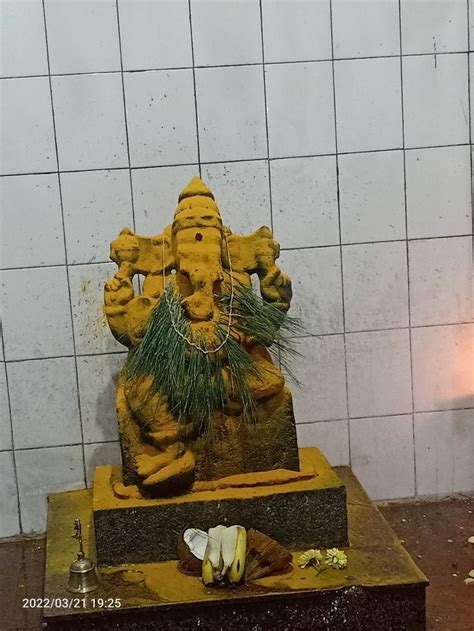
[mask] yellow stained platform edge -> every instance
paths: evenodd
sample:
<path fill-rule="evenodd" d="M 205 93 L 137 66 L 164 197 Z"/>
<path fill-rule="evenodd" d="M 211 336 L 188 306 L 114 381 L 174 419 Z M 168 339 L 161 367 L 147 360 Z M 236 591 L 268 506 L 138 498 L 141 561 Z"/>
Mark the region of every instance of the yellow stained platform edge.
<path fill-rule="evenodd" d="M 174 605 L 186 603 L 228 600 L 246 598 L 251 599 L 264 596 L 349 587 L 353 585 L 368 587 L 425 586 L 428 580 L 411 559 L 392 530 L 370 500 L 348 467 L 337 468 L 337 473 L 345 484 L 348 494 L 349 529 L 350 547 L 345 549 L 348 557 L 348 566 L 343 570 L 328 570 L 318 576 L 313 568 L 301 569 L 294 563 L 290 573 L 264 578 L 236 588 L 213 588 L 204 586 L 200 578 L 182 575 L 177 569 L 177 561 L 149 564 L 139 564 L 116 567 L 103 568 L 100 575 L 101 587 L 87 598 L 86 609 L 93 610 L 91 598 L 119 598 L 123 608 Z M 71 538 L 71 525 L 74 518 L 80 517 L 84 525 L 86 552 L 94 557 L 92 514 L 92 490 L 82 490 L 52 495 L 49 499 L 48 529 L 45 595 L 51 597 L 67 597 L 66 587 L 69 565 L 74 558 L 76 550 L 75 542 Z M 128 584 L 122 579 L 123 571 L 138 570 L 144 574 L 144 581 L 138 584 Z M 45 618 L 61 614 L 84 613 L 84 608 L 67 610 L 55 609 L 45 611 Z M 291 519 L 297 519 L 298 515 L 282 515 L 291 529 Z M 294 562 L 302 551 L 294 551 L 293 556 Z"/>
<path fill-rule="evenodd" d="M 232 476 L 233 480 L 239 478 L 240 486 L 193 491 L 183 495 L 170 498 L 147 499 L 141 498 L 121 498 L 114 495 L 113 484 L 122 480 L 121 467 L 117 465 L 97 466 L 94 478 L 93 505 L 94 510 L 101 510 L 177 504 L 192 502 L 201 502 L 218 501 L 224 499 L 243 499 L 285 493 L 338 487 L 343 486 L 342 482 L 319 449 L 315 448 L 301 448 L 299 452 L 301 467 L 300 472 L 281 470 L 243 474 Z M 246 479 L 248 486 L 244 486 Z"/>

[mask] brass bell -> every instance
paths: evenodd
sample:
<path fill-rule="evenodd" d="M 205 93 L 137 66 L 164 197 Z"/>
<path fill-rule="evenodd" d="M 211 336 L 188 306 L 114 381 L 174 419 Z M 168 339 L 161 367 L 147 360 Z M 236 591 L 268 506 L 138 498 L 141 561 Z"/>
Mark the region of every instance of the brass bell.
<path fill-rule="evenodd" d="M 95 565 L 90 559 L 85 557 L 82 538 L 82 529 L 80 519 L 75 519 L 75 530 L 72 536 L 79 541 L 79 551 L 76 560 L 70 565 L 69 578 L 67 586 L 68 591 L 74 593 L 83 594 L 91 592 L 97 589 L 99 585 L 98 578 L 96 572 Z"/>

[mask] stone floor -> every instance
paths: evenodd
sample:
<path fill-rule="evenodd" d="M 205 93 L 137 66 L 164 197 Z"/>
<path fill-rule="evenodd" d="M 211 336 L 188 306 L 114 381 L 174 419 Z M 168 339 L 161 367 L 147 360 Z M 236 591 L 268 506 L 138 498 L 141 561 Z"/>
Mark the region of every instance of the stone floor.
<path fill-rule="evenodd" d="M 435 501 L 412 501 L 392 503 L 380 506 L 381 510 L 419 566 L 430 579 L 430 586 L 427 591 L 427 631 L 474 631 L 474 585 L 466 586 L 464 580 L 470 570 L 474 568 L 474 545 L 467 544 L 467 537 L 474 535 L 474 497 L 458 497 Z M 45 541 L 44 537 L 25 538 L 0 541 L 0 630 L 7 631 L 18 629 L 41 629 L 41 610 L 22 607 L 24 597 L 29 599 L 42 596 Z"/>
<path fill-rule="evenodd" d="M 418 565 L 431 581 L 427 591 L 427 631 L 474 631 L 474 584 L 468 586 L 463 582 L 470 570 L 474 568 L 474 545 L 467 543 L 467 539 L 474 534 L 474 496 L 427 502 L 415 501 L 389 504 L 379 507 Z"/>

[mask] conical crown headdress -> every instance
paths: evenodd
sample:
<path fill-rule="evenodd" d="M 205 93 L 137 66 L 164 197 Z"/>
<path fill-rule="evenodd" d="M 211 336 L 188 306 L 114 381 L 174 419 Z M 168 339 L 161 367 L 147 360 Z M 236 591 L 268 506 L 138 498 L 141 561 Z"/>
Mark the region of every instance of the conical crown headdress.
<path fill-rule="evenodd" d="M 198 196 L 210 197 L 213 201 L 215 199 L 213 194 L 206 184 L 202 181 L 200 177 L 194 176 L 182 191 L 179 195 L 178 201 L 180 202 L 184 199 L 191 197 Z"/>
<path fill-rule="evenodd" d="M 219 209 L 215 201 L 213 193 L 208 187 L 199 177 L 194 176 L 187 185 L 181 192 L 178 199 L 178 205 L 175 212 L 173 224 L 173 232 L 183 227 L 183 221 L 189 225 L 196 212 L 201 212 L 204 210 L 206 215 L 211 215 L 215 216 L 220 224 L 222 223 Z"/>

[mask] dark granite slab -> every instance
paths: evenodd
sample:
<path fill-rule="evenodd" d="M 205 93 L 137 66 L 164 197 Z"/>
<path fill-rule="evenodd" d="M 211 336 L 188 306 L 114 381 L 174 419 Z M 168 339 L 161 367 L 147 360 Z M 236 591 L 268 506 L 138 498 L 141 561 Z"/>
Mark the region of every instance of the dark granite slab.
<path fill-rule="evenodd" d="M 64 631 L 128 630 L 193 631 L 197 629 L 205 631 L 425 631 L 425 589 L 421 588 L 378 589 L 348 588 L 329 592 L 323 591 L 311 594 L 285 595 L 277 600 L 263 597 L 256 601 L 219 602 L 204 606 L 180 607 L 153 607 L 139 611 L 108 611 L 96 612 L 83 617 L 78 616 L 48 621 L 45 628 Z"/>
<path fill-rule="evenodd" d="M 179 533 L 189 527 L 196 527 L 206 530 L 218 524 L 228 525 L 239 524 L 247 528 L 253 527 L 267 534 L 289 548 L 330 547 L 347 545 L 347 524 L 346 493 L 345 486 L 318 449 L 303 449 L 300 456 L 312 465 L 318 474 L 312 479 L 276 485 L 241 489 L 233 488 L 188 494 L 179 498 L 126 500 L 120 499 L 114 495 L 110 481 L 113 471 L 112 467 L 101 467 L 97 469 L 94 484 L 93 510 L 97 559 L 98 565 L 118 565 L 126 563 L 144 563 L 165 561 L 177 558 L 177 542 Z M 288 528 L 289 519 L 292 525 Z"/>

